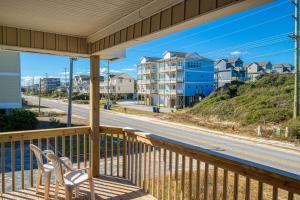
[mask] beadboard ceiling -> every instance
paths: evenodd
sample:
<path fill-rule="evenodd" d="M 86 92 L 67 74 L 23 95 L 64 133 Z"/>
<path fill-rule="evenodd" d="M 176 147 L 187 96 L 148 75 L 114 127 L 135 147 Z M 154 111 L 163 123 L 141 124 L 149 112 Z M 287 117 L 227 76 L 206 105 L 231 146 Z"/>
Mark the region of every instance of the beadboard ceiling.
<path fill-rule="evenodd" d="M 22 28 L 27 29 L 71 35 L 85 37 L 95 33 L 100 30 L 125 17 L 135 11 L 154 1 L 155 0 L 0 0 L 0 25 Z"/>

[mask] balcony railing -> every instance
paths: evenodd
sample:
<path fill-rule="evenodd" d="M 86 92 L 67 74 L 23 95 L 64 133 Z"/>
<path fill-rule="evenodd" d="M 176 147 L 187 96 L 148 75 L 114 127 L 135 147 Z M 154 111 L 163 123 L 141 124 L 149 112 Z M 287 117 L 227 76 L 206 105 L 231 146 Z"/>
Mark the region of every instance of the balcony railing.
<path fill-rule="evenodd" d="M 295 200 L 300 198 L 300 179 L 297 175 L 228 156 L 152 134 L 148 134 L 135 130 L 100 126 L 100 174 L 105 177 L 118 177 L 117 181 L 127 180 L 133 185 L 159 199 L 258 199 L 262 199 L 267 196 L 273 199 L 282 199 Z M 91 135 L 90 127 L 81 127 L 2 133 L 0 137 L 1 145 L 1 182 L 2 193 L 0 197 L 5 197 L 7 192 L 11 200 L 14 194 L 9 192 L 24 189 L 30 190 L 34 186 L 35 172 L 36 167 L 33 155 L 29 150 L 29 144 L 35 144 L 44 149 L 52 149 L 56 155 L 69 157 L 78 168 L 89 166 L 92 149 L 90 147 Z M 103 187 L 108 184 L 95 184 L 95 190 Z M 122 191 L 119 184 L 115 181 L 116 187 L 114 191 L 118 190 Z M 111 191 L 106 191 L 105 195 L 109 195 Z M 118 191 L 114 197 L 118 199 Z"/>

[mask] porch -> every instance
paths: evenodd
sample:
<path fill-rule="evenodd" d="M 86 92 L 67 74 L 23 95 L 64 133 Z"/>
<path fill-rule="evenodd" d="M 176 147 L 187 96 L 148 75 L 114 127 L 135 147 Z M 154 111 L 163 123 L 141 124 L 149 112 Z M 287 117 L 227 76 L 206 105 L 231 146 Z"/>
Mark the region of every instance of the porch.
<path fill-rule="evenodd" d="M 204 149 L 168 139 L 152 134 L 148 134 L 135 130 L 116 127 L 99 126 L 99 152 L 95 152 L 91 145 L 91 127 L 85 127 L 79 127 L 4 133 L 0 135 L 1 147 L 1 198 L 6 199 L 43 199 L 44 192 L 42 187 L 39 193 L 35 195 L 36 165 L 35 157 L 29 150 L 29 144 L 35 144 L 42 149 L 52 149 L 56 155 L 69 157 L 73 163 L 73 167 L 82 168 L 92 166 L 92 154 L 99 153 L 100 158 L 97 162 L 100 176 L 94 178 L 95 183 L 96 199 L 217 199 L 274 199 L 300 200 L 300 179 L 299 175 L 294 174 L 224 155 L 210 152 Z M 80 187 L 80 199 L 89 199 L 89 188 L 87 184 Z M 64 189 L 60 188 L 60 198 L 64 198 Z M 53 185 L 50 190 L 50 198 L 53 198 Z"/>
<path fill-rule="evenodd" d="M 142 200 L 152 200 L 156 199 L 149 194 L 146 194 L 143 190 L 138 187 L 133 185 L 126 179 L 108 176 L 102 176 L 98 178 L 94 178 L 95 190 L 95 200 L 114 199 L 127 200 L 131 199 Z M 7 200 L 16 200 L 21 199 L 26 200 L 33 199 L 35 200 L 40 199 L 44 199 L 44 194 L 45 190 L 44 185 L 40 189 L 40 193 L 36 193 L 35 188 L 29 188 L 12 192 L 9 192 L 1 195 L 0 198 Z M 80 190 L 79 199 L 90 199 L 89 191 L 89 187 L 87 182 L 81 186 Z M 49 195 L 51 199 L 54 198 L 54 191 L 55 185 L 51 184 L 50 193 Z M 64 192 L 64 188 L 60 187 L 59 199 L 64 199 L 65 197 Z"/>

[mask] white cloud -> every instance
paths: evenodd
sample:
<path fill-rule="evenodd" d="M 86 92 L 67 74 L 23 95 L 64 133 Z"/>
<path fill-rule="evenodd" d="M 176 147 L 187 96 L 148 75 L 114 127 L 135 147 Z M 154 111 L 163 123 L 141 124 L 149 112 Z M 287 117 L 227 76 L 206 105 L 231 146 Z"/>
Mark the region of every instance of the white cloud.
<path fill-rule="evenodd" d="M 243 52 L 239 51 L 234 51 L 229 53 L 231 54 L 229 55 L 233 56 L 237 56 L 238 57 L 239 56 L 248 54 L 248 52 L 247 51 Z"/>
<path fill-rule="evenodd" d="M 112 69 L 111 68 L 110 73 L 120 73 L 122 71 L 118 70 Z"/>
<path fill-rule="evenodd" d="M 127 68 L 122 70 L 126 71 L 135 71 L 137 69 L 133 68 Z"/>

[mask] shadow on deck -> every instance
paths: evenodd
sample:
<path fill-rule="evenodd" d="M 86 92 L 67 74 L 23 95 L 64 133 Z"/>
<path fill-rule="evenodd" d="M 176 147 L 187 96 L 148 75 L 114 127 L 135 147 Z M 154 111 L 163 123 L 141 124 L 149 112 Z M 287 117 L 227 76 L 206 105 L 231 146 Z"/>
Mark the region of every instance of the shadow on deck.
<path fill-rule="evenodd" d="M 151 195 L 147 194 L 141 189 L 133 185 L 129 182 L 124 179 L 120 178 L 104 176 L 99 177 L 94 179 L 95 188 L 96 200 L 111 199 L 116 199 L 125 200 L 129 199 L 144 200 L 152 200 L 156 199 Z M 38 194 L 35 193 L 35 188 L 31 188 L 3 194 L 0 197 L 1 199 L 10 200 L 22 199 L 23 200 L 29 200 L 44 199 L 44 188 L 42 185 Z M 80 186 L 80 195 L 78 199 L 82 200 L 86 200 L 90 199 L 89 192 L 89 187 L 88 182 Z M 64 199 L 64 188 L 61 187 L 59 193 L 59 199 Z M 51 185 L 50 194 L 50 199 L 54 199 L 54 185 Z"/>

